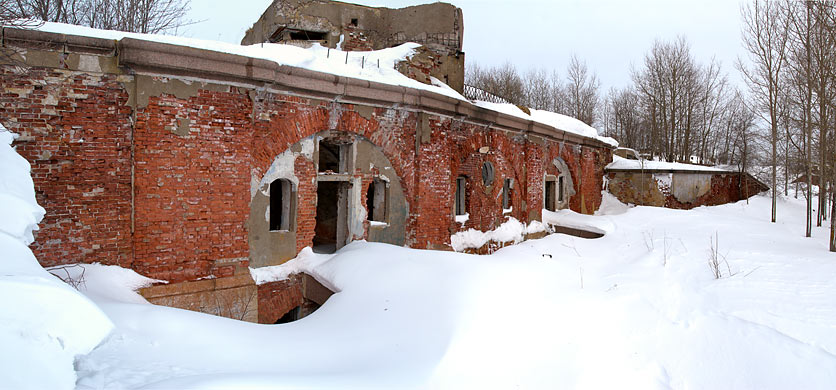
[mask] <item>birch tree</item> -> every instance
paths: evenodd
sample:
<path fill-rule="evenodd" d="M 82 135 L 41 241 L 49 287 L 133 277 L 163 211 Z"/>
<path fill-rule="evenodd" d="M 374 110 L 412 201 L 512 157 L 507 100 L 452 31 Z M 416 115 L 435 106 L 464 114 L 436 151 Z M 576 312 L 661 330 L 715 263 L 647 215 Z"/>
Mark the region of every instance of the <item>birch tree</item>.
<path fill-rule="evenodd" d="M 744 63 L 740 58 L 737 63 L 738 67 L 751 88 L 752 95 L 759 101 L 758 110 L 769 124 L 771 136 L 771 174 L 772 196 L 771 219 L 773 223 L 777 221 L 777 155 L 778 133 L 778 95 L 782 87 L 782 75 L 786 61 L 786 53 L 788 38 L 788 19 L 777 1 L 761 0 L 754 0 L 753 3 L 744 5 L 741 9 L 743 25 L 743 36 L 742 41 L 744 49 L 748 52 L 751 64 Z"/>

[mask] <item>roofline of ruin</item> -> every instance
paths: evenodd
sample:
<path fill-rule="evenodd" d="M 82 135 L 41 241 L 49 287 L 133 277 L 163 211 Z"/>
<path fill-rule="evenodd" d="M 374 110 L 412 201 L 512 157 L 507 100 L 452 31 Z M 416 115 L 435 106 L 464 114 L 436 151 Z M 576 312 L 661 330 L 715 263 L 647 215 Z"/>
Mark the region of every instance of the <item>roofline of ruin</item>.
<path fill-rule="evenodd" d="M 548 125 L 476 106 L 471 103 L 430 91 L 341 76 L 285 65 L 280 65 L 273 61 L 220 52 L 132 38 L 114 40 L 83 36 L 71 35 L 10 27 L 2 28 L 3 46 L 8 46 L 39 50 L 62 51 L 75 53 L 116 56 L 120 67 L 126 68 L 133 73 L 202 78 L 210 82 L 243 84 L 256 88 L 271 89 L 294 95 L 353 104 L 389 107 L 396 105 L 422 112 L 455 118 L 467 122 L 498 130 L 538 136 L 589 147 L 613 149 L 615 147 L 600 140 L 561 130 Z"/>

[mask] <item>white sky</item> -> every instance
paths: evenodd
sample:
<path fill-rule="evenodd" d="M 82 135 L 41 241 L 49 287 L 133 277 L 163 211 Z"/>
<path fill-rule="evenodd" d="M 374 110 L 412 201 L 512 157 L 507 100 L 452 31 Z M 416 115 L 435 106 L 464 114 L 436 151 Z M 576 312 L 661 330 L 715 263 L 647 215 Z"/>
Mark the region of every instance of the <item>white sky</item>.
<path fill-rule="evenodd" d="M 571 54 L 577 54 L 597 74 L 605 92 L 610 86 L 621 87 L 630 84 L 630 65 L 641 66 L 643 56 L 656 38 L 671 41 L 681 34 L 690 41 L 693 55 L 704 64 L 713 56 L 721 61 L 732 82 L 740 84 L 734 62 L 743 52 L 740 46 L 740 0 L 562 0 L 548 1 L 526 0 L 449 0 L 455 5 L 463 9 L 465 33 L 464 46 L 467 62 L 475 62 L 481 65 L 499 65 L 509 60 L 522 71 L 534 68 L 557 69 L 563 76 Z M 184 29 L 182 36 L 239 43 L 244 33 L 269 5 L 272 0 L 193 0 L 190 19 L 204 21 Z M 416 0 L 357 0 L 353 3 L 396 8 L 429 2 Z"/>

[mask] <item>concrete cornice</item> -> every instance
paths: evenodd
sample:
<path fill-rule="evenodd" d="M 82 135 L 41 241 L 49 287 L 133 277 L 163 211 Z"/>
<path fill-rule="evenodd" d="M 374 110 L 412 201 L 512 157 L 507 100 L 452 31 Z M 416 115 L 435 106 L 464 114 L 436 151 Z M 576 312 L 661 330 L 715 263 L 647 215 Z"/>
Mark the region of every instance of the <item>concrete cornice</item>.
<path fill-rule="evenodd" d="M 125 37 L 119 41 L 15 28 L 3 28 L 4 45 L 45 50 L 68 51 L 104 55 L 116 53 L 119 65 L 135 72 L 201 78 L 222 83 L 232 82 L 259 87 L 267 86 L 299 94 L 363 105 L 402 105 L 421 111 L 457 118 L 495 129 L 533 135 L 585 146 L 613 149 L 613 147 L 599 140 L 564 131 L 542 123 L 475 106 L 471 103 L 427 90 L 417 89 L 342 76 L 279 64 L 273 61 L 202 49 Z"/>

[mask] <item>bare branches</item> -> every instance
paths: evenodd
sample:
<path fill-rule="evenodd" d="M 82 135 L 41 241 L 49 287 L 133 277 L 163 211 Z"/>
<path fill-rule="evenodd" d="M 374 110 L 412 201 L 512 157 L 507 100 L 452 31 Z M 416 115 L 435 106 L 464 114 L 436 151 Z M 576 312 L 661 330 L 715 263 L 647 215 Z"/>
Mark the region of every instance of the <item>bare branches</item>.
<path fill-rule="evenodd" d="M 515 104 L 527 106 L 536 109 L 546 110 L 572 116 L 590 125 L 594 125 L 598 118 L 599 104 L 599 83 L 596 75 L 588 69 L 587 65 L 576 57 L 573 57 L 567 71 L 566 84 L 561 78 L 558 72 L 541 69 L 534 69 L 521 76 L 514 65 L 507 63 L 497 67 L 483 68 L 475 64 L 469 66 L 467 72 L 467 83 L 503 98 Z"/>
<path fill-rule="evenodd" d="M 777 220 L 777 159 L 779 96 L 782 86 L 782 77 L 786 61 L 789 21 L 784 8 L 779 1 L 755 0 L 753 3 L 745 5 L 741 10 L 743 22 L 743 46 L 749 52 L 752 65 L 748 66 L 739 59 L 738 67 L 744 77 L 748 81 L 753 95 L 760 103 L 760 110 L 767 111 L 771 130 L 771 138 L 772 152 L 771 156 L 772 174 L 772 223 Z"/>
<path fill-rule="evenodd" d="M 167 32 L 175 32 L 179 28 L 192 23 L 184 18 L 189 10 L 190 0 L 5 0 L 0 7 L 0 13 L 5 12 L 13 16 L 7 20 L 26 18 L 50 22 L 56 22 L 80 25 L 103 29 L 153 34 Z"/>
<path fill-rule="evenodd" d="M 599 83 L 596 75 L 590 73 L 586 64 L 573 55 L 567 70 L 566 96 L 568 105 L 566 114 L 574 117 L 591 126 L 596 121 L 596 117 L 599 100 L 598 93 Z"/>

